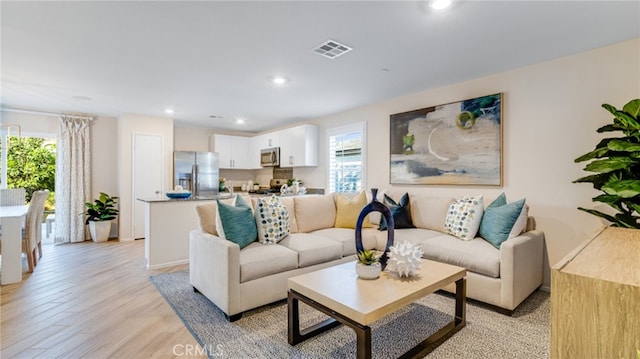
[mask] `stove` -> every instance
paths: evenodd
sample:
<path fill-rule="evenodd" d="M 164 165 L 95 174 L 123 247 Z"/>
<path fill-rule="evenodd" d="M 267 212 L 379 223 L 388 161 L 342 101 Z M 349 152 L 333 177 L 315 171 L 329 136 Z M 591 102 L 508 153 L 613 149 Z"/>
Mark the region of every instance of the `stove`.
<path fill-rule="evenodd" d="M 289 179 L 271 179 L 269 184 L 270 188 L 270 190 L 277 192 L 280 192 L 281 186 L 287 184 L 288 180 Z"/>
<path fill-rule="evenodd" d="M 288 180 L 289 179 L 271 179 L 269 184 L 269 188 L 261 188 L 258 190 L 249 192 L 259 194 L 265 195 L 272 194 L 280 194 L 282 185 L 287 184 Z"/>

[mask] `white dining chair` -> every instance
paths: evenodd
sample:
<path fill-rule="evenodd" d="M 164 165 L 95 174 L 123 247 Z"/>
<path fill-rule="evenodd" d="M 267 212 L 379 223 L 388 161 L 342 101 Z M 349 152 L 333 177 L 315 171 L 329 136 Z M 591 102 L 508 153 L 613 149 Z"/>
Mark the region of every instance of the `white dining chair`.
<path fill-rule="evenodd" d="M 25 197 L 26 195 L 25 188 L 12 188 L 10 189 L 0 189 L 0 206 L 6 206 L 25 205 Z"/>
<path fill-rule="evenodd" d="M 44 206 L 49 193 L 47 189 L 33 192 L 26 216 L 24 229 L 22 239 L 22 252 L 27 256 L 28 270 L 29 272 L 33 272 L 34 268 L 37 264 L 36 250 L 38 247 L 39 240 L 38 236 L 42 236 L 42 219 L 44 211 Z M 0 237 L 0 247 L 1 245 L 1 235 Z"/>
<path fill-rule="evenodd" d="M 36 251 L 39 247 L 40 257 L 42 252 L 41 247 L 42 225 L 42 221 L 45 203 L 49 194 L 48 190 L 33 191 L 26 218 L 25 232 L 23 238 L 23 252 L 27 255 L 27 259 L 29 266 L 29 272 L 32 272 L 37 263 Z"/>

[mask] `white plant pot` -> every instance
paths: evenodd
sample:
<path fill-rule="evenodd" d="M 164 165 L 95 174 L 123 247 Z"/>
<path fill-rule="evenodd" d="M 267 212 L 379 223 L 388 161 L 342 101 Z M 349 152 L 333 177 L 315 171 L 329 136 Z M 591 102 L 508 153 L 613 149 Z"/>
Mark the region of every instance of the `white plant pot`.
<path fill-rule="evenodd" d="M 356 261 L 356 272 L 359 277 L 363 279 L 375 279 L 379 277 L 381 272 L 381 263 L 377 262 L 371 265 L 365 265 Z"/>
<path fill-rule="evenodd" d="M 89 226 L 91 237 L 94 242 L 104 242 L 108 240 L 111 228 L 111 220 L 106 221 L 89 221 Z"/>

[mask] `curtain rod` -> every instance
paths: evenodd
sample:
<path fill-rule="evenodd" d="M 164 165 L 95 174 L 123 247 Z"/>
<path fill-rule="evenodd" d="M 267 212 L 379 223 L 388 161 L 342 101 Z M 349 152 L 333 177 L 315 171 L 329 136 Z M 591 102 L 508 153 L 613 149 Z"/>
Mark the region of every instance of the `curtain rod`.
<path fill-rule="evenodd" d="M 57 113 L 41 111 L 31 110 L 27 110 L 11 108 L 2 107 L 0 109 L 1 111 L 21 113 L 41 115 L 57 117 L 64 116 L 72 118 L 85 119 L 93 120 L 93 116 L 85 115 L 73 115 L 61 113 Z"/>

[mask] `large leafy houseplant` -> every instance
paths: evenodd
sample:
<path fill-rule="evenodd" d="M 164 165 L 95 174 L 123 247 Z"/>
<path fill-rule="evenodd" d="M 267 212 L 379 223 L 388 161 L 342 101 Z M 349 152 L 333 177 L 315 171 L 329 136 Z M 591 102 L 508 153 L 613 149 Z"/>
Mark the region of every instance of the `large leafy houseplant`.
<path fill-rule="evenodd" d="M 95 199 L 93 203 L 89 202 L 85 202 L 86 211 L 82 213 L 87 216 L 85 222 L 87 225 L 91 221 L 107 221 L 115 219 L 119 212 L 119 211 L 115 206 L 115 198 L 105 193 L 101 192 L 99 198 Z"/>
<path fill-rule="evenodd" d="M 599 128 L 597 133 L 612 132 L 621 132 L 623 136 L 607 138 L 600 141 L 595 149 L 575 159 L 575 162 L 591 161 L 585 166 L 584 170 L 595 174 L 579 178 L 573 183 L 587 182 L 592 183 L 594 188 L 605 193 L 593 198 L 594 202 L 605 203 L 617 211 L 613 216 L 596 210 L 579 207 L 578 209 L 610 221 L 614 227 L 633 228 L 640 229 L 640 99 L 634 99 L 623 106 L 621 111 L 608 104 L 601 105 L 614 116 L 613 123 Z"/>
<path fill-rule="evenodd" d="M 115 199 L 118 197 L 112 197 L 105 193 L 101 192 L 99 197 L 92 202 L 85 202 L 86 211 L 81 214 L 86 215 L 86 219 L 85 223 L 89 225 L 90 232 L 92 239 L 96 242 L 104 242 L 108 240 L 111 227 L 111 220 L 115 219 L 119 212 L 115 205 Z"/>

